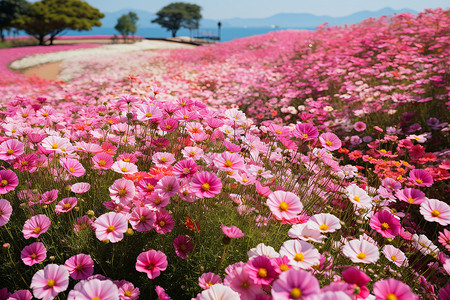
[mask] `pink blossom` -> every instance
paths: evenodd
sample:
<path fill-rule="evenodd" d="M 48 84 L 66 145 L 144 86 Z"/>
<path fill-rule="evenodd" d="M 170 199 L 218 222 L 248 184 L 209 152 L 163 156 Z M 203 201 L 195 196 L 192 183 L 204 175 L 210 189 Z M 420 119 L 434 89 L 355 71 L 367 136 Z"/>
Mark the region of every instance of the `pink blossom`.
<path fill-rule="evenodd" d="M 384 237 L 389 238 L 393 238 L 397 236 L 400 232 L 400 221 L 396 218 L 387 210 L 383 210 L 378 212 L 373 215 L 370 221 L 370 227 L 375 230 L 379 233 Z"/>
<path fill-rule="evenodd" d="M 112 243 L 118 242 L 123 239 L 123 235 L 126 231 L 128 227 L 128 222 L 126 218 L 122 214 L 113 212 L 109 212 L 102 215 L 94 222 L 95 228 L 96 237 L 101 241 L 108 240 Z"/>
<path fill-rule="evenodd" d="M 166 256 L 163 252 L 154 250 L 148 250 L 150 251 L 143 252 L 137 257 L 136 268 L 137 272 L 142 272 L 147 274 L 148 278 L 153 279 L 159 276 L 161 271 L 166 270 L 168 264 Z"/>
<path fill-rule="evenodd" d="M 41 214 L 42 215 L 37 215 L 33 216 L 25 222 L 24 226 L 22 231 L 25 239 L 29 239 L 31 237 L 37 238 L 42 234 L 46 232 L 49 228 L 51 223 L 49 218 L 45 215 Z"/>
<path fill-rule="evenodd" d="M 215 195 L 219 194 L 222 188 L 222 183 L 220 179 L 216 174 L 208 172 L 202 171 L 204 172 L 197 173 L 192 177 L 191 184 L 192 190 L 198 198 L 211 198 L 215 197 Z"/>
<path fill-rule="evenodd" d="M 450 206 L 446 203 L 442 201 L 435 199 L 428 199 L 420 204 L 420 212 L 428 222 L 436 222 L 443 226 L 446 226 L 450 224 Z"/>
<path fill-rule="evenodd" d="M 302 270 L 289 269 L 281 274 L 277 280 L 273 282 L 272 287 L 271 294 L 274 299 L 286 300 L 291 299 L 298 299 L 315 295 L 320 293 L 320 288 L 319 281 L 310 273 L 306 271 Z"/>
<path fill-rule="evenodd" d="M 5 199 L 0 199 L 0 227 L 8 223 L 11 215 L 12 213 L 12 207 L 10 203 L 10 202 Z"/>
<path fill-rule="evenodd" d="M 211 272 L 207 272 L 209 273 L 203 273 L 199 278 L 199 286 L 203 289 L 209 289 L 212 285 L 217 284 L 221 284 L 222 282 L 222 280 L 220 276 Z"/>
<path fill-rule="evenodd" d="M 18 178 L 16 174 L 13 171 L 9 170 L 0 170 L 0 194 L 6 194 L 11 191 L 15 189 L 18 184 Z"/>
<path fill-rule="evenodd" d="M 69 273 L 71 278 L 76 279 L 74 280 L 86 279 L 93 274 L 94 270 L 94 263 L 92 259 L 89 255 L 83 254 L 79 254 L 74 256 L 73 256 L 66 260 L 65 265 Z"/>
<path fill-rule="evenodd" d="M 221 228 L 223 232 L 227 237 L 232 238 L 240 238 L 244 236 L 245 235 L 238 227 L 234 226 L 230 226 L 230 227 L 223 225 L 222 224 Z"/>
<path fill-rule="evenodd" d="M 283 191 L 279 190 L 281 191 L 276 191 L 272 193 L 268 197 L 267 204 L 276 219 L 282 221 L 288 221 L 291 219 L 296 217 L 301 212 L 303 208 L 303 204 L 301 202 L 299 197 L 292 193 Z"/>
<path fill-rule="evenodd" d="M 85 170 L 81 163 L 78 160 L 70 158 L 61 158 L 60 161 L 61 164 L 68 173 L 76 177 L 79 177 L 84 175 L 86 171 Z"/>
<path fill-rule="evenodd" d="M 331 133 L 324 133 L 319 136 L 319 140 L 322 146 L 323 147 L 327 150 L 332 151 L 339 149 L 342 145 L 341 141 L 335 134 Z"/>
<path fill-rule="evenodd" d="M 113 160 L 111 155 L 103 152 L 101 153 L 97 153 L 92 159 L 95 168 L 100 169 L 106 170 L 111 168 L 113 164 Z"/>
<path fill-rule="evenodd" d="M 154 211 L 146 207 L 144 207 L 138 206 L 134 208 L 132 213 L 129 219 L 130 225 L 131 223 L 132 228 L 139 232 L 141 232 L 148 231 L 152 229 L 155 221 L 156 221 L 156 216 Z"/>
<path fill-rule="evenodd" d="M 12 161 L 20 156 L 24 153 L 24 144 L 14 139 L 10 139 L 5 141 L 0 144 L 0 160 L 8 161 Z"/>
<path fill-rule="evenodd" d="M 425 170 L 421 169 L 414 169 L 410 171 L 408 179 L 410 180 L 410 182 L 420 187 L 430 187 L 433 183 L 433 179 L 431 175 Z"/>
<path fill-rule="evenodd" d="M 123 203 L 125 204 L 129 202 L 134 198 L 135 194 L 135 187 L 133 181 L 122 178 L 118 179 L 117 179 L 109 189 L 111 199 L 116 203 Z"/>
<path fill-rule="evenodd" d="M 413 294 L 409 286 L 398 280 L 392 278 L 388 279 L 378 280 L 373 286 L 373 290 L 376 300 L 388 299 L 407 300 L 415 300 L 420 299 L 414 294 Z"/>
<path fill-rule="evenodd" d="M 39 242 L 35 242 L 27 246 L 25 246 L 21 252 L 21 258 L 24 264 L 30 266 L 34 265 L 34 264 L 42 262 L 46 258 L 47 254 L 47 251 L 43 243 Z"/>
<path fill-rule="evenodd" d="M 77 194 L 81 194 L 85 193 L 90 190 L 91 185 L 89 183 L 85 182 L 78 182 L 80 183 L 76 183 L 71 186 L 71 191 Z"/>
<path fill-rule="evenodd" d="M 34 297 L 45 300 L 49 300 L 53 299 L 60 293 L 66 290 L 68 286 L 69 282 L 69 273 L 65 266 L 62 266 L 54 264 L 47 264 L 43 270 L 36 272 L 32 279 L 31 283 L 30 288 L 32 288 Z"/>
<path fill-rule="evenodd" d="M 68 197 L 70 198 L 65 198 L 60 201 L 55 207 L 55 211 L 58 215 L 62 213 L 66 213 L 72 210 L 77 204 L 77 198 L 75 197 Z"/>
<path fill-rule="evenodd" d="M 72 291 L 69 292 L 67 299 L 70 300 L 90 300 L 94 299 L 109 300 L 119 300 L 118 289 L 116 285 L 110 280 L 100 280 L 95 278 L 88 280 L 83 280 L 77 283 Z"/>

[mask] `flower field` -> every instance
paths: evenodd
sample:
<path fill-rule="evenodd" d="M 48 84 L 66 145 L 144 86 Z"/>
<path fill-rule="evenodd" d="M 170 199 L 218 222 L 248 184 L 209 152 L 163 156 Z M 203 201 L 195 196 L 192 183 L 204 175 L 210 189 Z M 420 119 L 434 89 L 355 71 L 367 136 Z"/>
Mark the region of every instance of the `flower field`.
<path fill-rule="evenodd" d="M 1 127 L 0 144 L 0 241 L 2 254 L 0 268 L 0 299 L 87 299 L 91 300 L 176 299 L 381 299 L 392 300 L 427 299 L 450 299 L 450 179 L 449 46 L 450 11 L 438 9 L 419 13 L 388 16 L 345 27 L 320 27 L 315 31 L 288 30 L 190 49 L 109 53 L 64 59 L 59 81 L 23 76 L 7 68 L 13 60 L 32 54 L 89 47 L 77 45 L 0 50 Z"/>

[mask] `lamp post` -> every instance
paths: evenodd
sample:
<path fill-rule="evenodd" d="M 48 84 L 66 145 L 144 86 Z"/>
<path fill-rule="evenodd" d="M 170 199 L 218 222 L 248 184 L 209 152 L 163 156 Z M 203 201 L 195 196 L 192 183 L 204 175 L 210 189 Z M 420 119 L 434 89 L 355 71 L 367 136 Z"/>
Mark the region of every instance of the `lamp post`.
<path fill-rule="evenodd" d="M 221 38 L 221 25 L 222 25 L 220 21 L 219 21 L 217 25 L 218 25 L 218 39 L 220 42 Z"/>

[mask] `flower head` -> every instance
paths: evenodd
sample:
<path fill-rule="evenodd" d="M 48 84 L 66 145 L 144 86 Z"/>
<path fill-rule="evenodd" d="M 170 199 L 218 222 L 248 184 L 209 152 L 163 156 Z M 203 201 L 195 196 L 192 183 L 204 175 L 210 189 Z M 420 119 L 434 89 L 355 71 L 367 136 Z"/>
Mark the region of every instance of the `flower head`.
<path fill-rule="evenodd" d="M 140 254 L 137 258 L 136 267 L 137 272 L 142 272 L 147 274 L 148 278 L 153 279 L 159 276 L 161 271 L 166 270 L 168 264 L 166 256 L 163 252 L 154 250 L 150 250 Z"/>
<path fill-rule="evenodd" d="M 37 238 L 42 234 L 46 232 L 49 228 L 51 223 L 50 219 L 45 215 L 41 214 L 42 215 L 37 215 L 33 216 L 25 222 L 24 226 L 22 231 L 25 239 L 29 239 L 31 237 Z"/>
<path fill-rule="evenodd" d="M 269 207 L 272 213 L 277 220 L 284 221 L 288 221 L 296 217 L 301 212 L 303 208 L 303 204 L 301 202 L 299 197 L 292 193 L 279 190 L 272 193 L 268 196 L 267 204 Z"/>
<path fill-rule="evenodd" d="M 212 198 L 216 195 L 219 194 L 222 188 L 222 183 L 220 179 L 216 174 L 208 172 L 202 171 L 204 172 L 197 173 L 192 177 L 191 184 L 192 189 L 196 196 L 200 198 Z"/>
<path fill-rule="evenodd" d="M 309 272 L 302 270 L 289 269 L 285 272 L 281 273 L 278 279 L 273 282 L 271 294 L 274 299 L 286 300 L 291 299 L 302 299 L 303 297 L 307 297 L 321 293 L 320 292 L 320 288 L 319 281 Z"/>
<path fill-rule="evenodd" d="M 351 259 L 355 263 L 372 263 L 376 262 L 379 258 L 379 254 L 378 247 L 368 241 L 362 239 L 355 239 L 347 242 L 342 249 L 342 253 L 347 257 Z"/>
<path fill-rule="evenodd" d="M 443 226 L 446 226 L 450 224 L 450 206 L 446 203 L 442 201 L 435 199 L 428 199 L 420 204 L 420 212 L 428 222 L 436 222 Z"/>
<path fill-rule="evenodd" d="M 8 170 L 0 170 L 0 194 L 5 194 L 15 189 L 18 184 L 18 178 L 16 174 L 12 171 L 7 169 Z"/>
<path fill-rule="evenodd" d="M 86 171 L 85 170 L 81 163 L 76 159 L 68 158 L 61 158 L 60 161 L 61 164 L 68 173 L 76 177 L 79 177 L 84 175 Z"/>
<path fill-rule="evenodd" d="M 398 280 L 392 278 L 380 280 L 375 283 L 373 287 L 373 291 L 376 298 L 374 299 L 399 300 L 415 300 L 420 299 L 414 294 L 413 294 L 409 286 Z"/>
<path fill-rule="evenodd" d="M 126 231 L 128 227 L 128 222 L 124 215 L 117 213 L 113 212 L 109 212 L 102 215 L 94 222 L 96 237 L 101 241 L 108 240 L 113 243 L 117 242 L 123 239 L 123 235 Z"/>
<path fill-rule="evenodd" d="M 45 268 L 36 272 L 32 279 L 30 287 L 33 291 L 34 297 L 45 300 L 49 300 L 53 299 L 60 293 L 66 290 L 68 286 L 69 282 L 69 273 L 65 266 L 62 266 L 54 264 L 50 264 L 45 266 Z"/>
<path fill-rule="evenodd" d="M 21 252 L 21 258 L 24 264 L 30 266 L 34 265 L 34 264 L 42 262 L 46 257 L 47 251 L 43 243 L 39 242 L 35 242 L 27 246 L 25 246 Z"/>
<path fill-rule="evenodd" d="M 175 249 L 175 252 L 179 258 L 185 259 L 190 253 L 193 249 L 194 248 L 194 244 L 192 242 L 190 237 L 186 235 L 178 235 L 174 240 L 173 245 Z"/>
<path fill-rule="evenodd" d="M 66 260 L 65 265 L 71 277 L 76 280 L 86 279 L 92 275 L 94 271 L 94 263 L 90 255 L 82 254 L 77 255 L 73 256 Z"/>
<path fill-rule="evenodd" d="M 9 201 L 5 199 L 0 199 L 0 226 L 2 226 L 8 223 L 11 215 L 12 213 L 12 207 Z"/>
<path fill-rule="evenodd" d="M 373 215 L 370 221 L 370 226 L 384 237 L 389 238 L 393 238 L 397 236 L 400 232 L 401 225 L 400 222 L 393 214 L 386 210 L 383 210 L 378 212 Z"/>

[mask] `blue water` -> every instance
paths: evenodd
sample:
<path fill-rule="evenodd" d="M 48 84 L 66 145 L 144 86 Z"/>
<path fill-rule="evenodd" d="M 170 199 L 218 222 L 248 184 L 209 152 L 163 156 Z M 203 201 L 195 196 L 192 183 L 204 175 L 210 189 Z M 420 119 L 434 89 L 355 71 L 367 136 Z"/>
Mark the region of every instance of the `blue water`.
<path fill-rule="evenodd" d="M 274 28 L 270 27 L 266 28 L 225 28 L 221 27 L 220 41 L 230 41 L 234 39 L 267 33 L 272 31 L 289 29 L 287 28 Z M 77 31 L 69 30 L 64 33 L 64 35 L 71 36 L 94 35 L 111 35 L 120 34 L 113 28 L 94 27 L 91 31 Z M 138 28 L 136 35 L 148 38 L 165 38 L 171 36 L 170 32 L 162 28 Z M 192 32 L 192 34 L 186 29 L 181 29 L 177 32 L 177 36 L 186 36 L 190 37 L 203 36 L 218 36 L 218 28 L 204 28 Z M 297 29 L 315 29 L 313 28 L 294 28 Z M 18 35 L 26 35 L 26 33 L 22 32 Z"/>

